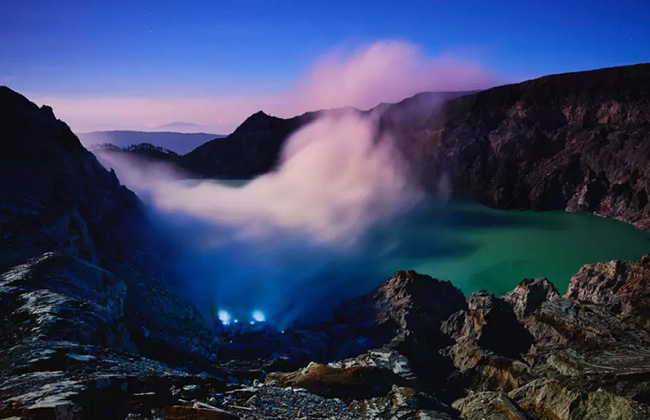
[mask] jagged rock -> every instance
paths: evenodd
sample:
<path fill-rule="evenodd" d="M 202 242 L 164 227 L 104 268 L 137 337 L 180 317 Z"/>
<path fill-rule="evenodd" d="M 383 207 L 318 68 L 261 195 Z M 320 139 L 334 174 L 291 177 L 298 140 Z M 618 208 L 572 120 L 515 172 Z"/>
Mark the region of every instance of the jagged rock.
<path fill-rule="evenodd" d="M 543 302 L 557 299 L 560 295 L 552 284 L 546 278 L 536 278 L 532 279 L 524 279 L 515 289 L 504 296 L 503 299 L 511 305 L 518 318 L 522 319 L 533 313 Z"/>
<path fill-rule="evenodd" d="M 66 124 L 56 119 L 50 107 L 39 107 L 6 87 L 0 87 L 0 178 L 11 182 L 0 182 L 0 317 L 3 327 L 0 331 L 0 415 L 13 414 L 22 407 L 29 410 L 57 397 L 61 406 L 82 408 L 86 417 L 94 405 L 78 403 L 94 391 L 87 381 L 108 376 L 130 377 L 141 374 L 153 364 L 161 374 L 169 369 L 142 358 L 138 354 L 186 365 L 207 363 L 207 355 L 214 353 L 210 332 L 196 310 L 166 284 L 165 250 L 157 239 L 136 196 L 120 184 L 114 173 L 103 168 L 91 153 L 84 149 Z M 58 392 L 61 384 L 75 384 L 70 391 Z"/>
<path fill-rule="evenodd" d="M 341 398 L 368 398 L 386 394 L 393 384 L 401 382 L 400 378 L 384 367 L 350 367 L 338 368 L 316 363 L 311 363 L 305 368 L 296 372 L 284 373 L 272 373 L 267 376 L 266 383 L 282 387 L 303 388 L 321 396 Z"/>
<path fill-rule="evenodd" d="M 639 261 L 620 261 L 602 262 L 583 266 L 572 278 L 565 296 L 573 301 L 606 306 L 627 322 L 635 323 L 650 333 L 650 255 L 646 255 Z"/>
<path fill-rule="evenodd" d="M 507 396 L 519 405 L 524 410 L 535 418 L 554 418 L 562 420 L 592 419 L 597 420 L 616 419 L 627 420 L 648 418 L 650 412 L 639 404 L 627 399 L 602 390 L 596 390 L 592 392 L 581 392 L 568 389 L 556 380 L 548 379 L 538 379 L 510 392 Z"/>
<path fill-rule="evenodd" d="M 126 286 L 108 271 L 77 258 L 58 253 L 45 253 L 0 275 L 0 318 L 5 326 L 0 332 L 4 348 L 18 344 L 24 339 L 24 331 L 29 331 L 30 335 L 43 339 L 65 340 L 82 344 L 97 344 L 134 353 L 138 351 L 130 339 L 127 329 L 121 321 L 126 291 Z"/>
<path fill-rule="evenodd" d="M 425 275 L 418 274 L 413 271 L 397 271 L 393 277 L 381 285 L 373 296 L 376 309 L 375 322 L 380 325 L 391 323 L 395 324 L 401 331 L 417 332 L 437 327 L 439 323 L 461 308 L 466 307 L 465 298 L 461 291 L 455 287 L 450 282 L 437 280 Z"/>
<path fill-rule="evenodd" d="M 413 129 L 410 135 L 402 134 L 397 145 L 425 185 L 435 192 L 441 179 L 448 179 L 453 192 L 473 196 L 486 205 L 499 208 L 560 209 L 575 212 L 594 213 L 623 220 L 643 229 L 650 229 L 650 175 L 647 158 L 650 154 L 648 131 L 650 108 L 650 63 L 549 76 L 516 84 L 501 86 L 448 100 L 439 110 L 433 109 L 427 123 Z"/>
<path fill-rule="evenodd" d="M 396 346 L 408 347 L 412 341 L 418 341 L 422 344 L 429 343 L 436 349 L 444 346 L 445 338 L 439 331 L 441 323 L 452 314 L 467 307 L 463 293 L 449 282 L 436 279 L 410 271 L 398 271 L 374 292 L 345 302 L 335 309 L 334 314 L 336 321 L 348 326 L 347 333 L 356 339 L 361 336 L 366 338 L 366 344 L 369 348 L 378 347 L 392 340 Z"/>
<path fill-rule="evenodd" d="M 457 409 L 460 413 L 462 418 L 466 420 L 527 420 L 528 416 L 521 411 L 505 394 L 497 392 L 491 392 L 482 392 L 472 393 L 466 397 L 458 400 L 453 403 L 453 408 Z"/>
<path fill-rule="evenodd" d="M 450 408 L 431 397 L 418 392 L 411 388 L 394 386 L 386 396 L 363 400 L 364 401 L 353 401 L 350 405 L 350 411 L 364 419 L 418 419 L 422 420 L 426 419 L 451 420 L 456 418 L 453 412 Z"/>
<path fill-rule="evenodd" d="M 505 300 L 486 293 L 477 293 L 468 298 L 468 309 L 458 312 L 442 324 L 442 331 L 454 338 L 455 343 L 447 349 L 454 362 L 454 366 L 471 378 L 471 388 L 477 390 L 502 390 L 507 391 L 520 385 L 530 379 L 530 369 L 522 360 L 533 343 L 533 337 L 519 322 L 512 308 Z"/>
<path fill-rule="evenodd" d="M 468 300 L 468 309 L 456 314 L 444 323 L 442 327 L 444 332 L 451 335 L 456 342 L 454 347 L 460 358 L 457 357 L 457 366 L 462 369 L 470 368 L 473 364 L 472 360 L 462 361 L 462 354 L 474 348 L 479 348 L 496 354 L 515 359 L 528 352 L 532 342 L 532 337 L 518 321 L 511 306 L 504 300 L 486 293 L 475 293 Z M 476 359 L 475 356 L 468 359 Z"/>

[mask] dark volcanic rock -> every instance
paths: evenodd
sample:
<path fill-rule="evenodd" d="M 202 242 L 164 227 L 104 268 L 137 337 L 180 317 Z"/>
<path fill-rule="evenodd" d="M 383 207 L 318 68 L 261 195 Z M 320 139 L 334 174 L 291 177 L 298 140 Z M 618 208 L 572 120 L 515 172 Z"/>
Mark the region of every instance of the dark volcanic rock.
<path fill-rule="evenodd" d="M 571 280 L 566 296 L 574 301 L 607 306 L 627 322 L 636 324 L 650 332 L 650 255 L 646 255 L 639 261 L 618 261 L 602 262 L 583 266 L 580 270 Z"/>
<path fill-rule="evenodd" d="M 267 383 L 282 387 L 303 388 L 322 396 L 329 397 L 365 399 L 386 394 L 397 379 L 392 378 L 392 372 L 386 368 L 376 367 L 348 367 L 338 368 L 316 363 L 310 363 L 307 367 L 299 371 L 287 373 L 270 373 L 266 379 Z"/>
<path fill-rule="evenodd" d="M 650 155 L 650 64 L 639 65 L 549 76 L 517 84 L 498 87 L 447 101 L 439 111 L 433 113 L 426 127 L 414 130 L 410 136 L 404 136 L 399 145 L 412 166 L 419 168 L 423 182 L 434 190 L 442 177 L 449 179 L 455 192 L 472 195 L 488 206 L 503 208 L 562 209 L 577 212 L 594 213 L 623 220 L 643 229 L 650 229 L 650 166 L 648 162 Z"/>
<path fill-rule="evenodd" d="M 464 295 L 448 281 L 442 281 L 411 271 L 397 271 L 394 276 L 380 286 L 373 296 L 376 310 L 375 322 L 380 325 L 393 324 L 400 330 L 416 333 L 421 330 L 425 330 L 439 323 L 440 319 L 445 319 L 458 310 L 466 306 Z"/>
<path fill-rule="evenodd" d="M 96 365 L 103 348 L 109 348 L 114 362 L 107 375 L 129 377 L 142 374 L 150 363 L 144 356 L 191 367 L 193 363 L 201 364 L 212 352 L 212 336 L 195 309 L 167 287 L 163 248 L 159 246 L 137 197 L 120 184 L 114 173 L 106 171 L 89 151 L 84 149 L 66 124 L 56 119 L 51 108 L 37 106 L 8 88 L 0 87 L 0 214 L 0 316 L 3 327 L 0 331 L 0 414 L 7 408 L 6 401 L 12 400 L 13 411 L 22 405 L 52 410 L 72 404 L 74 399 L 88 390 L 88 374 L 99 376 L 104 372 Z M 17 386 L 18 375 L 32 375 L 31 383 L 42 390 L 31 392 L 24 384 Z M 128 357 L 118 356 L 119 352 L 128 353 L 142 361 L 127 364 Z M 167 368 L 152 362 L 160 372 Z"/>
<path fill-rule="evenodd" d="M 468 300 L 469 309 L 459 312 L 447 320 L 442 327 L 443 331 L 453 337 L 456 343 L 452 347 L 451 351 L 454 356 L 456 367 L 462 370 L 471 368 L 481 361 L 484 352 L 513 359 L 517 359 L 528 352 L 533 341 L 531 335 L 519 322 L 511 306 L 503 300 L 486 293 L 473 294 Z"/>
<path fill-rule="evenodd" d="M 515 289 L 504 296 L 504 300 L 510 304 L 519 319 L 524 318 L 534 312 L 543 302 L 555 300 L 560 296 L 553 284 L 544 278 L 536 278 L 532 279 L 524 279 Z"/>
<path fill-rule="evenodd" d="M 441 321 L 447 318 L 456 311 L 467 307 L 464 295 L 448 281 L 443 281 L 419 274 L 413 271 L 398 271 L 373 293 L 356 298 L 344 303 L 334 310 L 334 315 L 336 320 L 341 323 L 363 326 L 369 326 L 374 332 L 386 331 L 377 335 L 391 338 L 398 334 L 407 335 L 415 335 L 419 333 L 438 328 Z"/>
<path fill-rule="evenodd" d="M 220 177 L 250 177 L 268 172 L 277 164 L 284 142 L 291 133 L 316 118 L 317 113 L 310 113 L 289 119 L 283 119 L 270 116 L 261 111 L 247 118 L 232 134 L 224 138 L 217 138 L 206 143 L 183 156 L 179 162 L 180 166 L 194 176 L 207 178 Z"/>
<path fill-rule="evenodd" d="M 525 279 L 513 291 L 502 297 L 479 292 L 466 299 L 452 285 L 412 272 L 398 272 L 372 293 L 346 302 L 336 310 L 336 325 L 320 325 L 326 350 L 319 354 L 323 361 L 336 357 L 335 347 L 354 340 L 366 349 L 360 355 L 325 364 L 315 364 L 287 373 L 269 373 L 265 386 L 248 388 L 247 398 L 252 401 L 277 386 L 303 388 L 325 397 L 341 397 L 349 404 L 344 416 L 363 418 L 419 418 L 518 419 L 611 419 L 646 419 L 650 414 L 650 336 L 643 328 L 646 315 L 639 311 L 648 301 L 645 286 L 647 263 L 646 257 L 640 261 L 601 263 L 584 266 L 573 279 L 569 293 L 563 298 L 545 278 Z M 348 339 L 342 341 L 341 330 Z"/>

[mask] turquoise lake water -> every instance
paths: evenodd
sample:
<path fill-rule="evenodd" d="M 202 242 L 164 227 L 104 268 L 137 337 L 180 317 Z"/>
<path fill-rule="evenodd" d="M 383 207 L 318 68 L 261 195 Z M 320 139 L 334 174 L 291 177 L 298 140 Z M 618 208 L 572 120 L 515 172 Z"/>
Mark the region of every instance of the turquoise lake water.
<path fill-rule="evenodd" d="M 379 263 L 385 273 L 397 269 L 408 268 L 440 278 L 450 280 L 467 294 L 483 289 L 498 295 L 508 292 L 525 277 L 545 277 L 552 281 L 561 293 L 565 292 L 571 277 L 583 264 L 614 259 L 637 259 L 650 252 L 650 234 L 620 221 L 596 216 L 555 211 L 542 212 L 492 209 L 480 205 L 468 199 L 456 198 L 446 203 L 439 203 L 408 218 L 398 228 L 401 232 L 398 247 Z"/>

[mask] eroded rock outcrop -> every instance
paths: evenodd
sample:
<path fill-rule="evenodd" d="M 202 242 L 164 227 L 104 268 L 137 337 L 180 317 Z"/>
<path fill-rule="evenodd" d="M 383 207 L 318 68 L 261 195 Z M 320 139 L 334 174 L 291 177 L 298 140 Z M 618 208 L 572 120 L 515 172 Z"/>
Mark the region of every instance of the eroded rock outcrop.
<path fill-rule="evenodd" d="M 517 84 L 496 87 L 477 93 L 448 100 L 440 110 L 432 110 L 428 122 L 412 129 L 411 136 L 403 136 L 399 146 L 424 183 L 434 190 L 443 177 L 449 180 L 453 191 L 474 196 L 482 203 L 497 208 L 560 209 L 576 212 L 593 213 L 623 220 L 645 230 L 650 229 L 650 170 L 647 160 L 650 155 L 650 63 L 589 71 L 548 76 Z"/>
<path fill-rule="evenodd" d="M 84 394 L 93 394 L 96 380 L 122 381 L 143 376 L 147 370 L 184 378 L 187 373 L 166 366 L 159 362 L 182 363 L 185 369 L 206 360 L 213 351 L 213 338 L 197 311 L 176 293 L 172 292 L 166 283 L 164 247 L 160 246 L 137 197 L 120 184 L 114 173 L 103 168 L 91 153 L 84 149 L 66 124 L 56 119 L 51 107 L 39 107 L 6 87 L 0 88 L 0 279 L 0 414 L 14 414 L 43 412 L 41 416 L 53 415 L 59 410 L 73 416 L 83 408 Z M 119 417 L 122 407 L 113 413 Z"/>
<path fill-rule="evenodd" d="M 325 398 L 339 397 L 347 404 L 346 415 L 356 418 L 390 418 L 400 414 L 408 418 L 522 419 L 611 419 L 641 419 L 650 416 L 650 335 L 642 328 L 650 314 L 621 308 L 643 307 L 648 301 L 647 256 L 639 261 L 615 261 L 584 266 L 574 277 L 566 295 L 561 297 L 550 282 L 541 278 L 524 280 L 511 292 L 501 298 L 482 292 L 460 300 L 450 284 L 411 272 L 398 272 L 372 293 L 345 303 L 336 310 L 337 325 L 320 325 L 320 331 L 344 331 L 367 348 L 362 354 L 338 361 L 332 360 L 336 352 L 320 352 L 321 362 L 288 373 L 270 373 L 265 384 L 250 388 L 248 395 L 251 401 L 277 386 L 307 389 Z M 596 282 L 595 278 L 612 278 L 616 281 Z M 262 369 L 272 372 L 272 364 L 266 363 Z M 625 293 L 625 284 L 635 293 Z M 324 342 L 336 339 L 332 333 Z"/>
<path fill-rule="evenodd" d="M 616 313 L 627 322 L 637 324 L 650 333 L 649 315 L 650 311 L 650 256 L 646 256 L 637 262 L 624 262 L 620 261 L 602 262 L 583 266 L 580 270 L 571 280 L 566 296 L 574 301 L 606 306 Z"/>

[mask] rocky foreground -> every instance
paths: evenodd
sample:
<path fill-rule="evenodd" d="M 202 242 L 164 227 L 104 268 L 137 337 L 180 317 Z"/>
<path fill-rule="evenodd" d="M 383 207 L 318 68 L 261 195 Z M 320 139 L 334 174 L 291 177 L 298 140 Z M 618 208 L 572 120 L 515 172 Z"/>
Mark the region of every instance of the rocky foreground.
<path fill-rule="evenodd" d="M 545 278 L 526 279 L 504 297 L 479 292 L 466 299 L 451 283 L 408 271 L 398 272 L 372 293 L 346 302 L 337 308 L 333 322 L 280 332 L 268 329 L 223 331 L 219 337 L 220 353 L 203 371 L 164 363 L 137 355 L 135 351 L 118 351 L 101 346 L 51 340 L 52 332 L 35 326 L 67 315 L 50 307 L 15 309 L 2 322 L 32 327 L 34 331 L 16 330 L 14 334 L 26 334 L 21 343 L 3 352 L 0 415 L 42 419 L 118 418 L 179 419 L 268 419 L 303 418 L 380 419 L 647 419 L 650 413 L 650 255 L 633 262 L 615 261 L 584 266 L 572 279 L 567 293 L 562 297 Z M 3 288 L 27 288 L 24 269 L 19 267 L 2 275 Z"/>

